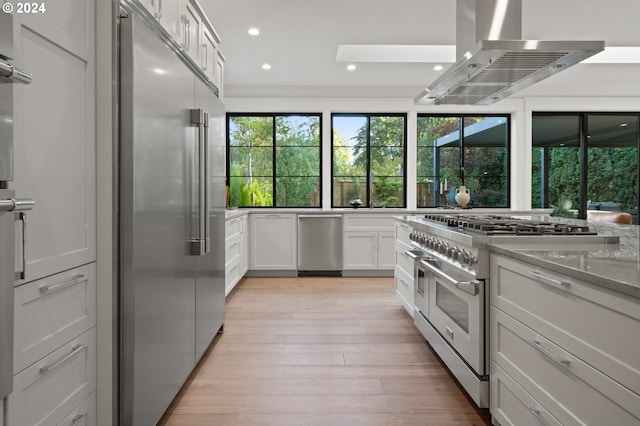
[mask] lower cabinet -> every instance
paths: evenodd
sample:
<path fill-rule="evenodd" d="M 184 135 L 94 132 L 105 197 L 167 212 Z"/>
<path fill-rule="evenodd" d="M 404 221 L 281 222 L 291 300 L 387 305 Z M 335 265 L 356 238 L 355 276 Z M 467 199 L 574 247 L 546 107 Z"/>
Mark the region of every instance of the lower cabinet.
<path fill-rule="evenodd" d="M 252 214 L 250 226 L 251 242 L 250 265 L 250 270 L 297 270 L 297 214 Z"/>
<path fill-rule="evenodd" d="M 225 229 L 225 295 L 229 294 L 246 273 L 248 268 L 248 225 L 247 214 L 227 219 Z"/>
<path fill-rule="evenodd" d="M 94 392 L 78 406 L 69 413 L 57 426 L 96 426 L 97 424 L 96 393 Z"/>
<path fill-rule="evenodd" d="M 500 424 L 627 425 L 640 425 L 640 342 L 628 336 L 640 336 L 640 302 L 633 298 L 542 268 L 502 256 L 491 254 L 491 271 L 491 413 Z"/>
<path fill-rule="evenodd" d="M 96 263 L 86 265 L 19 286 L 14 289 L 14 361 L 13 392 L 6 398 L 6 426 L 41 425 L 96 425 L 95 407 L 96 371 Z"/>
<path fill-rule="evenodd" d="M 13 387 L 13 392 L 9 395 L 7 404 L 8 426 L 37 425 L 59 425 L 75 409 L 81 405 L 96 389 L 96 335 L 94 327 L 14 376 Z"/>
<path fill-rule="evenodd" d="M 343 236 L 344 270 L 384 270 L 393 271 L 395 263 L 395 241 L 394 220 L 392 216 L 367 213 L 361 214 L 345 214 L 343 220 L 344 238 Z"/>

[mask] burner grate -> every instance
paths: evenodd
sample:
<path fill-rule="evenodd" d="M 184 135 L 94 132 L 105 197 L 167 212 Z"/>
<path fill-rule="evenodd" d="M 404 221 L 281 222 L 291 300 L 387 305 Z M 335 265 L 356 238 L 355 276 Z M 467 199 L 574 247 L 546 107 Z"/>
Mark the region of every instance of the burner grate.
<path fill-rule="evenodd" d="M 425 219 L 464 231 L 486 235 L 598 235 L 590 230 L 588 226 L 557 223 L 510 217 L 488 215 L 484 216 L 446 215 L 431 214 L 425 215 Z"/>

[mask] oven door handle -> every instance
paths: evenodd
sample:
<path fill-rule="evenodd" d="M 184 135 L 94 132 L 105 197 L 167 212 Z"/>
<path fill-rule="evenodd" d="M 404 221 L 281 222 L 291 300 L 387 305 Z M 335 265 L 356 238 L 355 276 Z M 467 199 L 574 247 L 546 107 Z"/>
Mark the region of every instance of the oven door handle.
<path fill-rule="evenodd" d="M 476 296 L 479 292 L 479 281 L 459 281 L 448 275 L 443 272 L 435 266 L 428 262 L 431 259 L 422 259 L 420 262 L 421 265 L 425 267 L 430 271 L 448 281 L 454 284 L 456 288 L 460 290 L 473 296 Z"/>

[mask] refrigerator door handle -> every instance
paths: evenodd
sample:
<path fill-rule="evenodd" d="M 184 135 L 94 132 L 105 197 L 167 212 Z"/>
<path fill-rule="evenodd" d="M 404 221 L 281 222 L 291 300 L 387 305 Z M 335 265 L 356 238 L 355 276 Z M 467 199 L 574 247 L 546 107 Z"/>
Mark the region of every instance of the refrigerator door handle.
<path fill-rule="evenodd" d="M 204 182 L 204 229 L 205 253 L 211 253 L 211 241 L 209 217 L 210 213 L 209 180 L 209 112 L 203 112 L 203 119 L 204 137 L 202 143 L 204 147 L 204 156 L 203 160 L 204 168 L 204 172 L 201 178 Z"/>
<path fill-rule="evenodd" d="M 191 109 L 191 122 L 194 127 L 198 127 L 197 145 L 198 159 L 198 231 L 197 238 L 192 241 L 191 255 L 203 256 L 206 252 L 206 238 L 207 208 L 206 203 L 207 199 L 206 188 L 205 168 L 206 160 L 206 139 L 204 120 L 204 113 L 202 109 Z"/>
<path fill-rule="evenodd" d="M 30 84 L 32 80 L 32 74 L 22 70 L 14 67 L 13 65 L 2 60 L 0 60 L 0 80 L 4 81 L 8 81 L 12 83 L 17 82 L 17 83 Z"/>
<path fill-rule="evenodd" d="M 21 231 L 22 243 L 21 245 L 22 249 L 22 271 L 19 272 L 19 279 L 23 280 L 26 279 L 27 259 L 26 248 L 27 230 L 27 226 L 26 213 L 21 212 L 17 214 L 22 224 L 22 233 Z"/>

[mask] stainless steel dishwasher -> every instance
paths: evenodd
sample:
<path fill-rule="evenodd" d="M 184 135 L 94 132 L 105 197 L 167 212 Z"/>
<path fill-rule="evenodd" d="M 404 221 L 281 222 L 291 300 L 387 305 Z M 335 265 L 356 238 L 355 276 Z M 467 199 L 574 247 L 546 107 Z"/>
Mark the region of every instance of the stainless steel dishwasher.
<path fill-rule="evenodd" d="M 318 214 L 315 215 L 298 215 L 298 275 L 337 276 L 341 276 L 343 263 L 342 236 L 342 215 Z"/>

